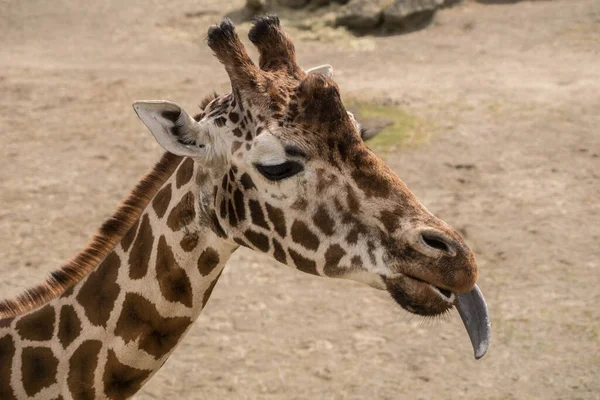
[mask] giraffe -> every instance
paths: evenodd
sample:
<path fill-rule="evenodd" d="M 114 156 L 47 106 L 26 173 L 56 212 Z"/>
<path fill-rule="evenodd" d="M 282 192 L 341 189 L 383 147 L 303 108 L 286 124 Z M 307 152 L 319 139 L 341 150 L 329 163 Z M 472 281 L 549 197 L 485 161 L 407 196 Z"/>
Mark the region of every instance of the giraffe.
<path fill-rule="evenodd" d="M 458 233 L 427 211 L 405 185 L 361 140 L 359 123 L 345 109 L 329 66 L 306 72 L 297 65 L 293 43 L 274 15 L 256 19 L 248 37 L 259 50 L 258 67 L 249 57 L 230 20 L 209 27 L 207 41 L 230 78 L 232 90 L 228 95 L 211 95 L 201 104 L 201 112 L 193 118 L 178 105 L 167 101 L 137 101 L 132 107 L 166 152 L 93 238 L 90 245 L 41 284 L 16 298 L 0 302 L 0 399 L 127 399 L 134 395 L 163 365 L 207 303 L 230 255 L 241 246 L 269 255 L 280 262 L 309 274 L 355 280 L 387 292 L 406 311 L 423 316 L 439 315 L 458 307 L 478 359 L 487 351 L 490 328 L 485 301 L 476 284 L 477 268 L 474 256 Z"/>

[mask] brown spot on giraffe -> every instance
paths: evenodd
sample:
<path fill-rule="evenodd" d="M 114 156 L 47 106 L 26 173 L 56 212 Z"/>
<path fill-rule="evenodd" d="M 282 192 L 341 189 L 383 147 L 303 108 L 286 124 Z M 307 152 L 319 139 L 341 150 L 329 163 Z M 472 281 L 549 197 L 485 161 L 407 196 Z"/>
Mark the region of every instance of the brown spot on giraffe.
<path fill-rule="evenodd" d="M 320 204 L 317 209 L 317 210 L 313 216 L 313 222 L 325 235 L 332 236 L 335 232 L 335 222 L 328 212 L 326 207 L 322 204 Z"/>
<path fill-rule="evenodd" d="M 106 327 L 107 322 L 114 307 L 115 303 L 120 291 L 120 286 L 116 283 L 118 275 L 118 270 L 121 264 L 118 256 L 114 253 L 110 253 L 97 269 L 90 274 L 84 283 L 77 296 L 77 300 L 84 309 L 86 317 L 93 325 Z"/>
<path fill-rule="evenodd" d="M 283 238 L 285 238 L 287 232 L 286 227 L 286 222 L 284 212 L 280 209 L 271 205 L 268 203 L 266 203 L 266 208 L 269 219 L 273 224 L 276 232 Z"/>
<path fill-rule="evenodd" d="M 139 348 L 157 359 L 161 358 L 172 350 L 176 345 L 183 334 L 193 321 L 185 317 L 162 317 L 158 312 L 155 306 L 148 300 L 142 296 L 135 293 L 127 293 L 115 330 L 115 335 L 122 337 L 126 344 L 137 339 Z"/>
<path fill-rule="evenodd" d="M 194 161 L 190 158 L 186 158 L 182 163 L 178 169 L 176 173 L 176 187 L 179 188 L 188 183 L 191 179 L 193 175 L 194 169 Z"/>
<path fill-rule="evenodd" d="M 220 214 L 221 218 L 225 219 L 227 216 L 227 202 L 225 198 L 223 198 L 220 203 Z"/>
<path fill-rule="evenodd" d="M 293 240 L 297 243 L 310 250 L 317 250 L 319 246 L 320 242 L 318 236 L 317 237 L 303 221 L 295 220 L 292 225 L 291 230 L 291 235 Z"/>
<path fill-rule="evenodd" d="M 243 193 L 238 189 L 236 189 L 233 195 L 233 198 L 235 206 L 235 210 L 237 214 L 238 220 L 241 222 L 245 220 L 246 218 L 246 212 Z"/>
<path fill-rule="evenodd" d="M 54 330 L 55 319 L 56 319 L 54 307 L 47 305 L 36 311 L 24 316 L 16 322 L 16 329 L 21 338 L 28 340 L 39 341 L 46 341 L 52 339 Z"/>
<path fill-rule="evenodd" d="M 308 200 L 304 197 L 298 197 L 295 202 L 291 205 L 291 209 L 293 210 L 304 211 L 307 209 L 308 205 Z"/>
<path fill-rule="evenodd" d="M 104 384 L 104 394 L 111 400 L 122 400 L 133 396 L 141 387 L 144 382 L 150 375 L 151 371 L 134 368 L 121 363 L 113 350 L 109 350 L 102 380 Z"/>
<path fill-rule="evenodd" d="M 243 173 L 240 178 L 240 182 L 241 182 L 244 189 L 244 190 L 249 191 L 247 190 L 255 189 L 256 187 L 253 181 L 250 176 L 246 173 Z"/>
<path fill-rule="evenodd" d="M 345 272 L 338 269 L 340 261 L 346 252 L 341 246 L 337 244 L 332 244 L 327 250 L 325 254 L 325 261 L 324 272 L 327 276 L 334 277 L 341 275 Z"/>
<path fill-rule="evenodd" d="M 57 369 L 59 361 L 55 356 L 50 348 L 42 347 L 25 347 L 22 352 L 21 359 L 21 365 L 22 381 L 25 392 L 28 396 L 32 396 L 55 383 L 56 379 Z"/>
<path fill-rule="evenodd" d="M 180 202 L 172 209 L 168 217 L 167 221 L 167 225 L 174 231 L 178 231 L 186 225 L 190 223 L 194 220 L 196 214 L 194 204 L 194 196 L 192 192 L 187 192 L 182 198 Z"/>
<path fill-rule="evenodd" d="M 154 238 L 148 215 L 144 214 L 138 233 L 130 253 L 129 256 L 129 277 L 132 279 L 140 279 L 146 276 L 150 257 L 154 241 Z"/>
<path fill-rule="evenodd" d="M 15 344 L 13 339 L 10 335 L 6 335 L 0 338 L 0 399 L 11 400 L 16 400 L 16 398 L 12 388 L 10 380 L 11 380 L 13 359 L 16 352 Z"/>
<path fill-rule="evenodd" d="M 362 224 L 357 222 L 348 233 L 346 236 L 345 240 L 350 244 L 356 244 L 358 241 L 360 233 L 361 234 L 365 234 L 368 232 Z"/>
<path fill-rule="evenodd" d="M 269 230 L 269 226 L 265 219 L 265 216 L 263 212 L 262 208 L 259 202 L 255 200 L 250 200 L 248 204 L 250 211 L 251 219 L 253 224 L 264 228 Z"/>
<path fill-rule="evenodd" d="M 277 239 L 273 238 L 273 240 L 272 238 L 274 250 L 273 255 L 276 260 L 284 264 L 287 262 L 287 257 L 285 251 L 282 246 Z"/>
<path fill-rule="evenodd" d="M 221 188 L 224 190 L 226 190 L 227 187 L 229 182 L 228 180 L 228 176 L 229 175 L 225 174 L 222 179 L 221 184 Z"/>
<path fill-rule="evenodd" d="M 14 319 L 15 318 L 6 318 L 4 319 L 0 319 L 0 328 L 4 328 L 9 327 Z"/>
<path fill-rule="evenodd" d="M 259 250 L 263 252 L 268 252 L 269 248 L 269 240 L 267 236 L 261 233 L 250 230 L 245 230 L 244 235 L 252 245 L 253 245 Z"/>
<path fill-rule="evenodd" d="M 228 215 L 229 225 L 232 227 L 236 227 L 238 222 L 238 221 L 233 204 L 233 203 L 230 199 L 228 202 Z"/>
<path fill-rule="evenodd" d="M 153 208 L 158 217 L 158 218 L 162 218 L 165 214 L 171 201 L 172 193 L 171 182 L 162 188 L 156 195 L 153 200 L 152 203 Z"/>
<path fill-rule="evenodd" d="M 94 386 L 94 374 L 98 364 L 100 351 L 102 347 L 102 342 L 98 340 L 88 340 L 81 343 L 69 360 L 69 370 L 67 380 L 68 387 L 74 400 L 92 400 L 96 398 Z"/>
<path fill-rule="evenodd" d="M 361 257 L 357 255 L 351 258 L 351 266 L 354 267 L 359 268 L 363 267 L 363 262 Z"/>
<path fill-rule="evenodd" d="M 316 262 L 305 257 L 290 248 L 288 250 L 289 254 L 294 262 L 294 263 L 299 270 L 314 275 L 318 275 L 316 267 Z"/>
<path fill-rule="evenodd" d="M 172 302 L 178 302 L 188 307 L 192 307 L 193 303 L 193 295 L 191 283 L 185 270 L 181 268 L 175 259 L 171 248 L 167 243 L 165 236 L 163 234 L 159 239 L 158 243 L 156 261 L 156 275 L 159 285 L 160 290 L 165 299 Z"/>
<path fill-rule="evenodd" d="M 229 113 L 229 118 L 231 122 L 236 123 L 239 121 L 239 114 L 236 113 L 232 111 L 232 112 Z"/>
<path fill-rule="evenodd" d="M 208 275 L 216 268 L 220 261 L 219 254 L 216 250 L 208 246 L 201 254 L 198 260 L 198 269 L 200 273 L 204 276 Z"/>
<path fill-rule="evenodd" d="M 199 241 L 199 237 L 197 233 L 190 233 L 185 235 L 184 236 L 180 242 L 180 247 L 186 252 L 190 252 L 194 250 L 198 244 Z"/>
<path fill-rule="evenodd" d="M 70 305 L 63 305 L 60 312 L 59 321 L 58 334 L 58 338 L 64 348 L 67 348 L 80 334 L 82 329 L 81 322 L 75 311 L 74 307 Z"/>
<path fill-rule="evenodd" d="M 401 209 L 399 208 L 393 211 L 385 210 L 381 211 L 379 218 L 383 224 L 388 233 L 392 233 L 396 231 L 400 226 L 400 221 L 402 213 Z"/>
<path fill-rule="evenodd" d="M 123 249 L 126 253 L 129 249 L 135 238 L 139 224 L 140 220 L 138 217 L 132 226 L 124 236 L 122 240 L 121 241 L 121 245 Z"/>

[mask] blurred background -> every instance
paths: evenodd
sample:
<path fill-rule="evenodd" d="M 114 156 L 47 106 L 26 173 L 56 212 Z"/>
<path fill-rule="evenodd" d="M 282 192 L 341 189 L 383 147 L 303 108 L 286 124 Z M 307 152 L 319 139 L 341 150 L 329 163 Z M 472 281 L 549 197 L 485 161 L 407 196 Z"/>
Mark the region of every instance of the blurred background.
<path fill-rule="evenodd" d="M 600 1 L 591 0 L 505 1 L 384 0 L 339 2 L 323 0 L 170 0 L 75 0 L 0 0 L 0 296 L 13 296 L 42 279 L 85 245 L 97 228 L 162 153 L 130 106 L 136 99 L 170 99 L 192 112 L 207 93 L 230 89 L 225 71 L 212 55 L 204 40 L 207 27 L 227 15 L 233 18 L 253 57 L 257 56 L 246 38 L 251 15 L 275 10 L 296 44 L 299 62 L 306 68 L 329 62 L 347 104 L 377 135 L 369 143 L 431 211 L 461 231 L 476 255 L 480 269 L 479 284 L 487 299 L 492 319 L 492 344 L 486 357 L 475 362 L 469 339 L 456 312 L 441 321 L 424 321 L 401 310 L 386 294 L 356 283 L 308 276 L 244 249 L 235 253 L 203 314 L 173 356 L 135 399 L 537 399 L 600 399 Z"/>

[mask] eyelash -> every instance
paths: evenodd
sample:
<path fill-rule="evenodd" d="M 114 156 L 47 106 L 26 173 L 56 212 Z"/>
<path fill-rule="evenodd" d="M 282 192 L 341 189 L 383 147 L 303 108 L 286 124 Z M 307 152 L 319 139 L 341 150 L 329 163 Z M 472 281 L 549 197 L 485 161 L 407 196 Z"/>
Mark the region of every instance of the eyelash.
<path fill-rule="evenodd" d="M 287 161 L 280 164 L 272 165 L 267 165 L 257 164 L 255 165 L 258 171 L 267 179 L 273 181 L 279 181 L 295 175 L 303 170 L 303 166 L 299 163 L 294 161 Z"/>

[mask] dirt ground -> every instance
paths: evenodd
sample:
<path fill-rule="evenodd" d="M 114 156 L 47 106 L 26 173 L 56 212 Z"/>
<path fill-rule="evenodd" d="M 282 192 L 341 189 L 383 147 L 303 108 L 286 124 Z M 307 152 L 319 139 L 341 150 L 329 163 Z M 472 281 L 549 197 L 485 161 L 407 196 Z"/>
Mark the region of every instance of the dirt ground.
<path fill-rule="evenodd" d="M 286 268 L 265 257 L 243 250 L 234 255 L 202 316 L 177 351 L 135 399 L 600 399 L 600 30 L 600 2 L 596 0 L 554 0 L 490 6 L 471 2 L 440 12 L 429 29 L 403 36 L 352 38 L 348 35 L 291 30 L 302 66 L 331 63 L 344 96 L 399 102 L 403 109 L 427 121 L 432 133 L 427 141 L 384 154 L 387 161 L 430 210 L 464 233 L 480 265 L 480 285 L 488 301 L 494 335 L 489 352 L 481 361 L 474 361 L 469 340 L 456 312 L 444 321 L 425 322 L 402 311 L 387 295 L 356 283 L 312 277 Z M 171 99 L 191 110 L 211 89 L 228 90 L 228 78 L 203 41 L 207 26 L 244 3 L 209 0 L 140 1 L 0 0 L 0 248 L 1 296 L 12 296 L 38 281 L 79 250 L 161 152 L 130 106 L 135 99 Z"/>

